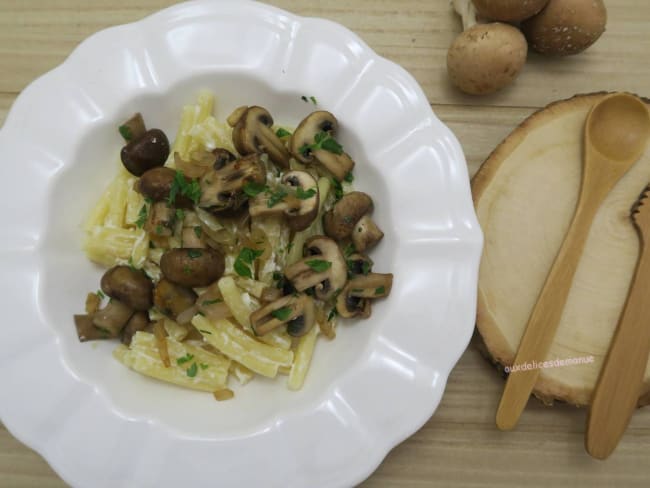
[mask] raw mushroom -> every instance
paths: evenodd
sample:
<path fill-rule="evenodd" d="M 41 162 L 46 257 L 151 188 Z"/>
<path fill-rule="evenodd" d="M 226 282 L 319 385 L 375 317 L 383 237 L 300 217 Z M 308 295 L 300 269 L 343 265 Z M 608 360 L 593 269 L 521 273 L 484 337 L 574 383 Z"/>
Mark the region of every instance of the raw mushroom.
<path fill-rule="evenodd" d="M 118 265 L 105 272 L 101 279 L 100 284 L 102 290 L 106 295 L 127 305 L 137 311 L 146 311 L 153 306 L 152 298 L 153 284 L 143 271 L 131 268 L 130 266 Z"/>
<path fill-rule="evenodd" d="M 209 248 L 177 248 L 166 251 L 162 256 L 160 260 L 160 268 L 162 273 L 166 279 L 174 283 L 187 287 L 199 287 L 208 286 L 218 280 L 223 274 L 225 267 L 225 260 L 223 254 L 215 249 Z"/>
<path fill-rule="evenodd" d="M 357 251 L 362 252 L 377 244 L 384 234 L 372 220 L 368 214 L 373 211 L 373 202 L 370 196 L 363 192 L 355 191 L 344 195 L 323 217 L 323 223 L 325 234 L 338 241 L 351 238 Z"/>
<path fill-rule="evenodd" d="M 285 268 L 284 273 L 286 277 L 292 284 L 297 291 L 301 292 L 313 287 L 316 298 L 327 301 L 338 291 L 342 289 L 347 280 L 347 268 L 345 260 L 336 242 L 326 236 L 314 236 L 306 241 L 303 249 L 306 256 L 301 260 Z"/>
<path fill-rule="evenodd" d="M 228 123 L 233 127 L 232 136 L 235 149 L 242 155 L 266 153 L 274 164 L 283 169 L 289 169 L 290 155 L 283 143 L 271 128 L 273 124 L 273 118 L 267 110 L 258 106 L 240 107 L 228 117 Z"/>
<path fill-rule="evenodd" d="M 264 185 L 266 181 L 266 171 L 259 154 L 253 154 L 231 161 L 226 158 L 217 159 L 217 164 L 222 165 L 206 173 L 200 180 L 201 194 L 199 206 L 212 212 L 235 211 L 241 208 L 248 200 L 248 196 L 244 191 L 246 184 Z"/>
<path fill-rule="evenodd" d="M 340 182 L 351 172 L 354 166 L 354 162 L 350 157 L 334 139 L 338 129 L 338 122 L 334 115 L 326 111 L 315 111 L 304 119 L 295 130 L 289 143 L 289 148 L 294 157 L 304 164 L 310 164 L 315 161 L 326 169 Z M 320 136 L 332 143 L 328 144 L 317 140 Z M 320 147 L 313 148 L 314 144 Z"/>
<path fill-rule="evenodd" d="M 472 0 L 478 14 L 482 17 L 492 20 L 504 22 L 519 22 L 533 16 L 542 10 L 549 0 Z"/>
<path fill-rule="evenodd" d="M 358 316 L 365 318 L 369 317 L 371 313 L 371 300 L 388 296 L 392 288 L 393 274 L 368 273 L 370 274 L 355 277 L 350 280 L 337 297 L 336 304 L 337 313 L 342 317 L 347 318 Z"/>
<path fill-rule="evenodd" d="M 275 215 L 284 215 L 289 228 L 294 231 L 301 231 L 309 227 L 318 215 L 320 198 L 316 179 L 310 174 L 304 171 L 290 171 L 283 176 L 281 182 L 287 187 L 302 192 L 294 194 L 289 193 L 278 202 L 271 206 L 270 200 L 273 196 L 266 192 L 260 193 L 250 202 L 249 212 L 252 217 Z M 281 188 L 275 191 L 281 191 Z"/>
<path fill-rule="evenodd" d="M 132 174 L 136 176 L 140 176 L 145 172 L 151 168 L 163 166 L 169 156 L 170 148 L 169 142 L 167 137 L 163 131 L 159 129 L 154 129 L 146 130 L 141 114 L 137 113 L 120 126 L 120 132 L 127 143 L 121 150 L 121 160 L 126 169 Z"/>
<path fill-rule="evenodd" d="M 288 333 L 296 338 L 306 334 L 312 328 L 315 323 L 315 305 L 312 298 L 304 294 L 297 294 L 295 295 L 287 295 L 253 312 L 250 316 L 251 325 L 256 335 L 261 336 L 281 326 L 286 325 Z"/>
<path fill-rule="evenodd" d="M 175 284 L 168 280 L 163 278 L 156 285 L 154 289 L 154 305 L 160 312 L 175 319 L 180 313 L 194 305 L 197 297 L 196 293 L 190 288 Z"/>
<path fill-rule="evenodd" d="M 529 42 L 532 49 L 543 54 L 560 56 L 576 54 L 591 46 L 602 34 L 605 30 L 607 18 L 607 13 L 603 0 L 550 0 L 545 8 L 537 15 L 525 21 L 521 26 L 522 30 Z"/>
<path fill-rule="evenodd" d="M 518 29 L 510 25 L 502 23 L 476 24 L 476 13 L 470 0 L 453 0 L 454 8 L 462 17 L 464 31 L 454 41 L 450 47 L 447 57 L 447 69 L 452 83 L 465 93 L 479 95 L 492 93 L 511 83 L 521 71 L 527 56 L 527 45 L 525 37 Z"/>

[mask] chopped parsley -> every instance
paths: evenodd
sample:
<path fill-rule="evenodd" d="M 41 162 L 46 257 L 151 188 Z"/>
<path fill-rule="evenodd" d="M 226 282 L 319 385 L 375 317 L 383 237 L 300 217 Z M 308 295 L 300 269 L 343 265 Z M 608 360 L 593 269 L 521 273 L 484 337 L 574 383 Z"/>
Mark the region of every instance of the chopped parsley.
<path fill-rule="evenodd" d="M 254 197 L 263 192 L 268 190 L 267 186 L 261 183 L 251 181 L 245 183 L 243 187 L 244 193 L 250 197 Z"/>
<path fill-rule="evenodd" d="M 317 189 L 315 188 L 311 188 L 307 190 L 303 190 L 301 187 L 297 187 L 296 190 L 296 197 L 301 200 L 306 200 L 313 197 L 317 193 Z"/>
<path fill-rule="evenodd" d="M 346 258 L 350 257 L 350 256 L 356 252 L 356 250 L 353 243 L 348 243 L 346 247 L 344 248 L 343 253 Z"/>
<path fill-rule="evenodd" d="M 130 141 L 133 137 L 133 135 L 131 129 L 126 125 L 120 125 L 118 129 L 121 135 L 126 141 Z"/>
<path fill-rule="evenodd" d="M 177 361 L 176 361 L 179 366 L 184 364 L 194 359 L 194 355 L 187 353 L 186 355 L 177 359 Z"/>
<path fill-rule="evenodd" d="M 340 200 L 343 196 L 344 194 L 343 189 L 341 183 L 337 180 L 333 178 L 331 180 L 332 186 L 334 189 L 334 196 L 336 201 Z"/>
<path fill-rule="evenodd" d="M 199 329 L 200 332 L 206 334 L 212 335 L 212 332 L 208 331 L 209 330 Z"/>
<path fill-rule="evenodd" d="M 317 100 L 315 96 L 310 96 L 309 98 L 311 102 L 315 105 L 317 105 Z"/>
<path fill-rule="evenodd" d="M 337 315 L 337 311 L 336 308 L 332 308 L 329 313 L 327 319 L 328 322 L 332 321 Z"/>
<path fill-rule="evenodd" d="M 194 227 L 193 228 L 194 234 L 198 237 L 196 238 L 201 238 L 202 234 L 202 229 L 200 226 L 196 226 Z"/>
<path fill-rule="evenodd" d="M 251 267 L 254 261 L 263 254 L 264 250 L 257 250 L 246 247 L 244 247 L 240 252 L 235 261 L 234 265 L 234 269 L 237 273 L 239 275 L 243 277 L 253 278 Z"/>
<path fill-rule="evenodd" d="M 96 294 L 99 298 L 99 299 L 103 300 L 105 298 L 105 294 L 101 291 L 103 290 L 98 290 L 96 293 Z"/>
<path fill-rule="evenodd" d="M 162 225 L 158 224 L 155 229 L 155 233 L 158 235 L 161 235 L 163 233 L 163 229 Z"/>
<path fill-rule="evenodd" d="M 363 261 L 362 264 L 362 273 L 365 277 L 366 276 L 369 274 L 371 267 L 370 263 L 367 261 Z"/>
<path fill-rule="evenodd" d="M 281 321 L 285 321 L 288 320 L 292 313 L 292 308 L 287 306 L 278 309 L 271 312 L 271 316 Z"/>
<path fill-rule="evenodd" d="M 176 220 L 180 221 L 184 221 L 183 220 L 185 216 L 185 212 L 181 209 L 176 209 L 175 214 Z"/>
<path fill-rule="evenodd" d="M 310 260 L 306 261 L 306 264 L 313 270 L 317 272 L 323 272 L 331 268 L 332 264 L 330 261 L 323 260 L 317 259 L 312 259 L 314 260 Z"/>
<path fill-rule="evenodd" d="M 196 259 L 202 256 L 203 254 L 203 252 L 201 250 L 197 249 L 188 249 L 187 252 L 188 257 L 189 257 L 192 259 Z"/>
<path fill-rule="evenodd" d="M 188 182 L 182 172 L 177 170 L 171 185 L 169 196 L 167 202 L 170 206 L 175 204 L 176 198 L 178 194 L 185 196 L 193 201 L 194 204 L 198 204 L 201 197 L 201 189 L 198 180 L 193 179 Z"/>
<path fill-rule="evenodd" d="M 350 171 L 345 175 L 344 180 L 345 181 L 349 183 L 352 183 L 354 180 L 354 176 L 352 172 Z"/>
<path fill-rule="evenodd" d="M 279 203 L 283 201 L 288 194 L 287 190 L 283 188 L 279 188 L 278 190 L 274 191 L 267 191 L 269 197 L 267 203 L 267 208 L 272 208 Z"/>
<path fill-rule="evenodd" d="M 302 97 L 301 95 L 301 99 L 306 103 L 309 101 L 307 97 L 303 95 Z"/>
<path fill-rule="evenodd" d="M 299 151 L 302 156 L 307 156 L 311 152 L 321 149 L 339 155 L 343 154 L 343 147 L 332 137 L 330 133 L 324 131 L 320 131 L 315 135 L 313 144 L 305 144 L 299 148 Z"/>
<path fill-rule="evenodd" d="M 385 294 L 385 288 L 384 286 L 380 286 L 375 289 L 375 295 L 380 295 Z"/>
<path fill-rule="evenodd" d="M 188 265 L 184 265 L 183 268 L 183 273 L 187 275 L 191 275 L 192 274 L 192 270 Z"/>
<path fill-rule="evenodd" d="M 187 376 L 191 378 L 195 377 L 198 371 L 198 368 L 196 362 L 194 362 L 186 371 Z"/>
<path fill-rule="evenodd" d="M 206 300 L 202 301 L 202 306 L 207 306 L 223 302 L 223 300 L 221 299 L 215 299 L 211 300 Z"/>
<path fill-rule="evenodd" d="M 204 363 L 200 363 L 200 368 L 203 370 L 207 369 L 209 366 L 209 365 Z"/>
<path fill-rule="evenodd" d="M 291 132 L 290 132 L 283 128 L 278 128 L 276 132 L 276 136 L 280 138 L 287 137 L 292 135 Z"/>
<path fill-rule="evenodd" d="M 144 225 L 147 219 L 148 213 L 147 205 L 145 204 L 144 203 L 139 212 L 138 217 L 135 223 L 138 228 L 142 228 Z"/>

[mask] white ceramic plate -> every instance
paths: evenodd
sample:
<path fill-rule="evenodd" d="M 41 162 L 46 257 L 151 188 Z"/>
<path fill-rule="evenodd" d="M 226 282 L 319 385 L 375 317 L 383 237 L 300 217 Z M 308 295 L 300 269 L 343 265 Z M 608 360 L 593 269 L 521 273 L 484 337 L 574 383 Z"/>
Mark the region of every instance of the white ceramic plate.
<path fill-rule="evenodd" d="M 420 87 L 402 68 L 378 56 L 353 33 L 329 21 L 299 17 L 252 1 L 206 1 L 183 3 L 136 23 L 102 31 L 82 43 L 62 65 L 31 84 L 16 101 L 0 134 L 1 194 L 5 231 L 0 241 L 3 329 L 0 345 L 0 418 L 14 435 L 43 455 L 64 480 L 78 487 L 245 486 L 286 487 L 347 486 L 361 481 L 376 468 L 390 449 L 416 431 L 437 409 L 449 372 L 469 342 L 474 323 L 477 275 L 482 236 L 474 215 L 463 153 L 452 133 L 434 116 Z M 267 107 L 278 122 L 294 125 L 314 108 L 300 96 L 316 96 L 319 107 L 332 111 L 341 123 L 340 141 L 357 162 L 356 185 L 376 196 L 375 218 L 387 236 L 373 255 L 378 271 L 396 274 L 392 295 L 374 307 L 372 320 L 341 326 L 335 342 L 320 341 L 304 390 L 293 393 L 278 382 L 257 380 L 238 391 L 234 401 L 215 403 L 210 395 L 185 391 L 146 379 L 124 368 L 109 356 L 114 344 L 79 344 L 71 316 L 82 309 L 85 294 L 97 288 L 101 271 L 86 260 L 80 248 L 82 218 L 112 176 L 121 142 L 115 126 L 135 111 L 143 112 L 148 123 L 174 135 L 182 105 L 193 101 L 200 88 L 207 88 L 218 94 L 218 118 L 224 118 L 236 105 L 257 104 Z"/>

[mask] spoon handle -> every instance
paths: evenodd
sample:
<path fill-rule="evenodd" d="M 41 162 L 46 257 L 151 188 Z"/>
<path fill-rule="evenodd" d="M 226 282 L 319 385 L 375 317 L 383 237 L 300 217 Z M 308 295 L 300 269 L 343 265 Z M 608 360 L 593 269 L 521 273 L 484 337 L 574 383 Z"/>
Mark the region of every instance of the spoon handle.
<path fill-rule="evenodd" d="M 534 360 L 539 363 L 544 361 L 553 341 L 591 225 L 597 210 L 606 192 L 583 192 L 579 202 L 573 219 L 531 314 L 522 338 L 513 364 L 521 367 Z M 510 430 L 515 427 L 540 373 L 539 369 L 521 369 L 510 373 L 496 414 L 496 426 L 502 430 Z"/>
<path fill-rule="evenodd" d="M 615 449 L 627 426 L 637 404 L 650 350 L 650 257 L 643 247 L 623 312 L 620 319 L 597 383 L 588 416 L 585 446 L 590 455 L 599 459 L 606 459 Z"/>

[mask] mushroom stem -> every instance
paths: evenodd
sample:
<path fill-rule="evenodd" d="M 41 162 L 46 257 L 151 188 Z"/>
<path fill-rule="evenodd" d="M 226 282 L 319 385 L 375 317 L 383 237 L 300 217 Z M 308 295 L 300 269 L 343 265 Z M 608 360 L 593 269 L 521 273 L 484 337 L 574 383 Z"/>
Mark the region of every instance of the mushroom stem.
<path fill-rule="evenodd" d="M 477 24 L 478 23 L 477 14 L 475 7 L 472 0 L 452 0 L 453 7 L 457 14 L 461 17 L 464 31 Z"/>

